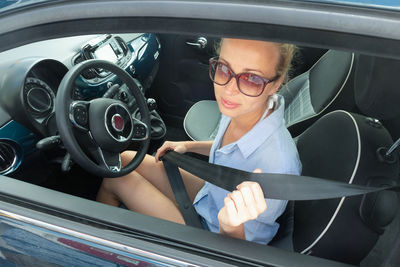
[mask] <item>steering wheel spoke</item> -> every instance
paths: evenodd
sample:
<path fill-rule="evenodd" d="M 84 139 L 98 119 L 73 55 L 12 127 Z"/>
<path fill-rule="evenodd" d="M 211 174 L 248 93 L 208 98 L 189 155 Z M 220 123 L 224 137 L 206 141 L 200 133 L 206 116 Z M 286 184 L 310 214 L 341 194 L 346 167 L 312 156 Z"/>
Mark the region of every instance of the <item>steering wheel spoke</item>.
<path fill-rule="evenodd" d="M 133 115 L 132 114 L 133 126 L 133 130 L 132 141 L 143 141 L 148 140 L 150 135 L 150 131 L 146 124 L 144 123 L 138 119 Z"/>
<path fill-rule="evenodd" d="M 122 165 L 121 160 L 120 153 L 116 152 L 111 152 L 101 148 L 96 142 L 92 135 L 90 131 L 88 131 L 86 137 L 86 143 L 88 150 L 87 150 L 90 154 L 95 162 L 100 166 L 106 169 L 116 173 L 121 171 Z"/>
<path fill-rule="evenodd" d="M 122 165 L 121 157 L 119 153 L 111 152 L 104 150 L 99 147 L 97 149 L 98 158 L 98 162 L 99 164 L 112 172 L 117 173 L 121 171 Z"/>
<path fill-rule="evenodd" d="M 77 128 L 81 130 L 88 131 L 89 131 L 89 111 L 88 113 L 89 107 L 89 103 L 91 103 L 87 101 L 83 101 L 79 100 L 80 101 L 74 101 L 70 104 L 69 113 L 69 118 L 72 124 Z"/>

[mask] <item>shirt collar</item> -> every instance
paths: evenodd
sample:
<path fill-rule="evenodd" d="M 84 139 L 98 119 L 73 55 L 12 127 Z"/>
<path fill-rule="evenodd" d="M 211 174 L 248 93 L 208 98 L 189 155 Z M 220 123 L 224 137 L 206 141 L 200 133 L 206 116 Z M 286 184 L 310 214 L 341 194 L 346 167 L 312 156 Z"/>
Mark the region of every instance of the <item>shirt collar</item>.
<path fill-rule="evenodd" d="M 246 158 L 249 156 L 264 142 L 283 124 L 284 112 L 284 98 L 279 95 L 274 95 L 275 108 L 273 112 L 267 117 L 257 122 L 255 126 L 247 133 L 235 142 L 239 148 L 243 156 Z"/>

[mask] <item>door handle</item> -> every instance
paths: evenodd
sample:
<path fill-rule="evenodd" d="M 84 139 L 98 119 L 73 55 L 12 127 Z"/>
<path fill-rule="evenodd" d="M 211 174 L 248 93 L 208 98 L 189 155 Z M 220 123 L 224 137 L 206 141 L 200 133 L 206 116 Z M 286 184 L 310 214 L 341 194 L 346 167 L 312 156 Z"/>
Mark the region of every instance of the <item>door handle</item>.
<path fill-rule="evenodd" d="M 207 45 L 207 39 L 204 37 L 199 37 L 195 42 L 191 41 L 187 41 L 186 44 L 190 46 L 196 47 L 198 49 L 204 49 Z"/>

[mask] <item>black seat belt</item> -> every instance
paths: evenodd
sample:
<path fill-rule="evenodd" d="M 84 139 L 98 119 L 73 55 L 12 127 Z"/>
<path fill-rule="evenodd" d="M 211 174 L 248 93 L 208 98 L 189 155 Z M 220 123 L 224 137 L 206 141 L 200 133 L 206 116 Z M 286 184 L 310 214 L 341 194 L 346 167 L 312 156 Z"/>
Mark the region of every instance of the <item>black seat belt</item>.
<path fill-rule="evenodd" d="M 259 183 L 263 191 L 266 198 L 288 200 L 310 200 L 336 198 L 359 195 L 374 192 L 385 190 L 389 190 L 400 191 L 400 186 L 373 187 L 350 184 L 336 181 L 306 176 L 284 174 L 252 173 L 219 165 L 211 164 L 202 160 L 178 153 L 174 151 L 168 151 L 162 158 L 163 162 L 168 162 L 175 165 L 185 170 L 217 186 L 230 191 L 236 190 L 236 186 L 245 181 L 253 181 Z M 179 176 L 177 179 L 182 180 L 178 171 Z M 180 207 L 185 204 L 178 203 Z"/>
<path fill-rule="evenodd" d="M 170 162 L 187 171 L 217 186 L 230 191 L 236 190 L 237 185 L 245 181 L 253 181 L 259 183 L 263 191 L 266 198 L 288 200 L 308 200 L 338 198 L 348 196 L 352 196 L 385 190 L 392 190 L 399 191 L 399 186 L 375 187 L 364 186 L 351 184 L 330 180 L 306 176 L 283 174 L 253 173 L 227 167 L 213 164 L 171 151 L 162 156 L 164 161 Z"/>
<path fill-rule="evenodd" d="M 183 217 L 186 224 L 193 227 L 202 228 L 199 218 L 199 216 L 196 212 L 190 200 L 185 187 L 180 173 L 178 167 L 174 164 L 164 160 L 163 163 L 177 203 L 178 203 L 178 207 Z"/>

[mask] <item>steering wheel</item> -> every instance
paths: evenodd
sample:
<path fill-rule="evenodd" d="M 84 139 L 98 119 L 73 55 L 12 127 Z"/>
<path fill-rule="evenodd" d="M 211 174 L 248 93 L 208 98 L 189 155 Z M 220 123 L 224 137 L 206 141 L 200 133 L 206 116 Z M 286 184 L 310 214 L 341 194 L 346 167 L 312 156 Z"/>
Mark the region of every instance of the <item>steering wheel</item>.
<path fill-rule="evenodd" d="M 60 83 L 56 97 L 56 121 L 60 136 L 66 149 L 74 160 L 83 168 L 94 175 L 111 178 L 123 176 L 134 170 L 142 161 L 148 149 L 150 141 L 150 116 L 144 96 L 131 75 L 118 66 L 108 61 L 92 59 L 78 64 L 69 70 Z M 76 81 L 83 71 L 91 68 L 104 69 L 114 74 L 127 86 L 134 97 L 141 116 L 141 120 L 136 119 L 131 113 L 127 105 L 119 100 L 107 98 L 97 98 L 89 101 L 73 100 L 73 91 L 76 87 Z M 126 166 L 122 168 L 120 153 L 126 149 L 132 141 L 139 142 L 140 145 L 135 157 Z M 83 147 L 91 157 L 84 152 Z"/>

